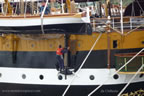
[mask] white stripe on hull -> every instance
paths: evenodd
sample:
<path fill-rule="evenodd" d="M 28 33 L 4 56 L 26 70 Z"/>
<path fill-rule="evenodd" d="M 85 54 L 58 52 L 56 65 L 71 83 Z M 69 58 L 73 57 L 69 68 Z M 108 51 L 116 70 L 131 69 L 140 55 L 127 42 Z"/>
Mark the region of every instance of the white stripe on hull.
<path fill-rule="evenodd" d="M 8 19 L 0 19 L 0 26 L 3 27 L 8 27 L 6 26 L 13 27 L 17 27 L 32 26 L 36 26 L 41 25 L 41 18 L 20 18 L 12 19 L 14 18 L 10 18 Z M 43 18 L 43 25 L 48 25 L 61 24 L 65 24 L 80 23 L 90 23 L 86 20 L 87 18 L 86 17 L 80 18 L 63 17 L 57 18 L 59 17 L 55 18 Z"/>
<path fill-rule="evenodd" d="M 65 76 L 61 74 L 63 78 L 62 80 L 59 80 L 58 77 L 59 74 L 57 70 L 56 72 L 56 69 L 46 69 L 22 68 L 5 68 L 1 67 L 0 69 L 0 73 L 3 75 L 0 78 L 0 82 L 9 83 L 29 84 L 33 84 L 50 85 L 68 85 L 71 81 L 74 75 L 67 75 L 67 79 L 65 81 Z M 109 81 L 105 84 L 104 85 L 122 84 L 124 84 L 128 82 L 133 75 L 129 75 L 119 74 L 118 73 L 119 77 L 116 81 L 112 76 L 112 78 L 108 77 L 115 72 L 115 69 L 82 69 L 72 84 L 73 85 L 98 85 L 102 83 L 107 79 L 109 78 Z M 140 78 L 139 79 L 139 75 L 137 75 L 137 76 L 133 81 L 133 82 L 137 82 L 144 81 L 144 77 Z M 94 74 L 95 78 L 94 80 L 90 80 L 89 76 Z M 45 76 L 44 77 L 44 79 L 42 80 L 38 77 L 41 75 Z M 25 74 L 26 76 L 26 78 L 24 79 L 22 78 L 22 74 Z"/>

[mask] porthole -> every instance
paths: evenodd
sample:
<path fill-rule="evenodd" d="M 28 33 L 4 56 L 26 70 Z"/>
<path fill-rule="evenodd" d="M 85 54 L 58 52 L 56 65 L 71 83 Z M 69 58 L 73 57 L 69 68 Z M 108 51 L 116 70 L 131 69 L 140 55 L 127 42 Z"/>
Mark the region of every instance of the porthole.
<path fill-rule="evenodd" d="M 91 75 L 89 76 L 90 80 L 94 80 L 95 79 L 94 75 Z"/>
<path fill-rule="evenodd" d="M 26 79 L 26 75 L 24 74 L 22 74 L 22 79 Z"/>
<path fill-rule="evenodd" d="M 112 77 L 115 79 L 118 79 L 119 77 L 120 76 L 116 74 Z"/>
<path fill-rule="evenodd" d="M 62 75 L 59 75 L 58 78 L 60 80 L 64 79 L 63 78 Z"/>
<path fill-rule="evenodd" d="M 45 76 L 41 75 L 39 76 L 40 80 L 43 80 L 45 78 L 43 77 Z"/>
<path fill-rule="evenodd" d="M 139 76 L 141 79 L 144 75 L 144 74 L 140 74 Z"/>
<path fill-rule="evenodd" d="M 2 77 L 2 73 L 0 73 L 0 77 Z"/>

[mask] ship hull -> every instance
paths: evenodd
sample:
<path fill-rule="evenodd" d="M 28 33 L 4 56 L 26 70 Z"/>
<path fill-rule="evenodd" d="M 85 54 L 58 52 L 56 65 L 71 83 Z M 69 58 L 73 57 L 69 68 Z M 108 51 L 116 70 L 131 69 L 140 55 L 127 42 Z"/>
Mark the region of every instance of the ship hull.
<path fill-rule="evenodd" d="M 124 87 L 130 80 L 133 76 L 133 74 L 119 74 L 111 75 L 115 73 L 115 69 L 83 69 L 78 73 L 77 73 L 70 75 L 65 75 L 60 73 L 54 69 L 49 69 L 21 68 L 2 68 L 1 66 L 0 71 L 0 96 L 48 96 L 46 95 L 55 96 L 61 96 L 65 90 L 70 83 L 70 87 L 65 96 L 86 96 L 97 87 L 101 84 L 103 84 L 103 85 L 100 89 L 95 92 L 93 96 L 117 96 L 117 95 Z M 126 89 L 123 93 L 128 93 L 140 90 L 144 90 L 144 85 L 143 87 L 144 81 L 144 77 L 142 74 L 138 74 L 135 78 Z M 107 82 L 104 81 L 108 80 L 107 81 Z M 75 78 L 74 80 L 72 79 Z"/>
<path fill-rule="evenodd" d="M 24 84 L 20 84 L 4 83 L 0 83 L 0 96 L 49 96 L 47 95 L 52 96 L 61 96 L 66 88 L 68 86 L 64 85 L 40 85 Z M 117 96 L 118 94 L 124 86 L 126 84 L 118 84 L 114 85 L 105 85 L 93 94 L 92 96 Z M 95 89 L 98 85 L 80 85 L 82 86 L 74 85 L 76 86 L 71 86 L 67 93 L 66 92 L 66 96 L 87 96 L 91 91 Z M 133 93 L 140 90 L 144 90 L 144 82 L 136 82 L 138 83 L 133 83 L 129 85 L 129 87 L 124 91 L 125 95 L 126 93 L 130 94 L 131 92 Z M 144 94 L 144 93 L 141 92 L 140 95 Z"/>
<path fill-rule="evenodd" d="M 53 33 L 66 34 L 91 34 L 92 32 L 91 25 L 88 23 L 71 23 L 67 24 L 54 24 L 44 25 L 42 29 L 41 25 L 31 26 L 0 26 L 0 32 L 3 33 L 8 33 L 23 34 L 38 34 L 47 33 L 51 33 L 55 34 Z"/>
<path fill-rule="evenodd" d="M 53 68 L 57 67 L 54 65 L 57 63 L 56 60 L 56 52 L 54 51 L 21 51 L 12 51 L 14 52 L 6 51 L 0 51 L 0 58 L 1 58 L 0 62 L 0 66 L 3 67 L 10 67 L 27 68 Z M 85 63 L 83 67 L 84 68 L 107 68 L 107 50 L 95 50 L 97 51 L 93 51 Z M 69 67 L 75 68 L 76 67 L 80 65 L 83 61 L 88 53 L 88 51 L 77 51 L 76 55 L 71 55 L 70 53 L 69 60 Z M 117 53 L 124 53 L 137 52 L 141 50 L 141 48 L 135 48 L 131 49 L 127 49 L 115 50 L 111 50 L 111 68 L 115 68 L 116 66 L 115 61 L 116 63 L 116 57 L 114 55 Z"/>

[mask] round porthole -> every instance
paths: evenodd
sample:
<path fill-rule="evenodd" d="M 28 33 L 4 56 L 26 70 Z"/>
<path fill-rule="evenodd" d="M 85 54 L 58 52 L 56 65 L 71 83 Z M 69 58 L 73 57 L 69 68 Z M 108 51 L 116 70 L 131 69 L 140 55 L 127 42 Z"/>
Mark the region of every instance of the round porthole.
<path fill-rule="evenodd" d="M 113 77 L 114 79 L 118 79 L 119 77 L 116 73 Z"/>
<path fill-rule="evenodd" d="M 45 76 L 41 75 L 39 76 L 40 80 L 43 80 L 45 78 L 43 77 Z"/>
<path fill-rule="evenodd" d="M 0 73 L 0 77 L 2 77 L 2 73 Z"/>
<path fill-rule="evenodd" d="M 94 75 L 91 75 L 89 76 L 90 80 L 94 80 L 95 79 Z"/>
<path fill-rule="evenodd" d="M 58 77 L 59 80 L 62 80 L 63 78 L 60 74 Z"/>
<path fill-rule="evenodd" d="M 144 74 L 140 74 L 139 76 L 141 79 L 144 75 Z"/>
<path fill-rule="evenodd" d="M 22 79 L 26 79 L 26 75 L 24 74 L 22 74 Z"/>

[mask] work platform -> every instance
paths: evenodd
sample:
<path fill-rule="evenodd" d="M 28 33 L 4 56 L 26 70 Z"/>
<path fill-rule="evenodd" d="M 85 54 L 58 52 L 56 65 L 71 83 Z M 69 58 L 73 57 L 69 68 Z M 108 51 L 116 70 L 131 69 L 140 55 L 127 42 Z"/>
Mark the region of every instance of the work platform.
<path fill-rule="evenodd" d="M 119 71 L 119 73 L 124 74 L 135 74 L 140 67 L 144 64 L 144 52 L 141 53 L 130 62 L 123 68 Z M 136 55 L 136 53 L 122 53 L 118 54 L 115 54 L 116 58 L 116 70 L 118 70 L 120 68 L 129 61 L 132 57 Z M 144 73 L 144 67 L 139 73 L 140 75 L 140 73 Z"/>

